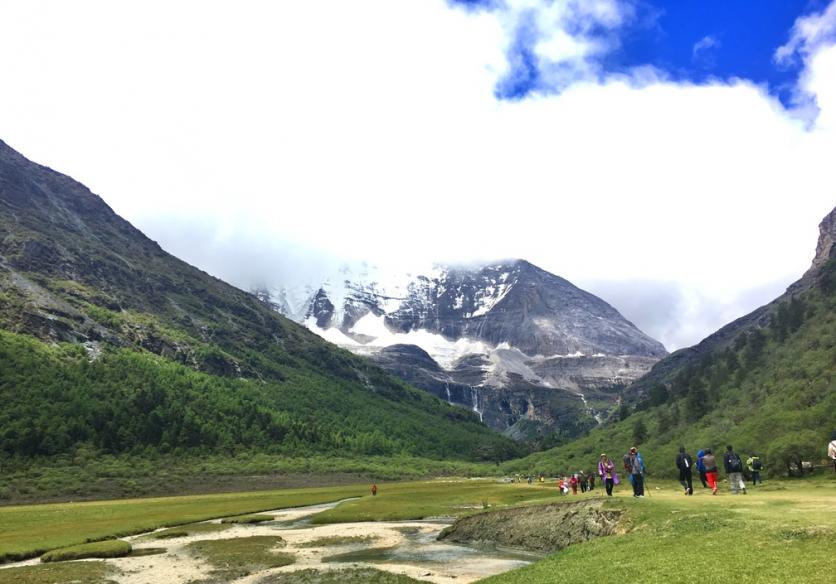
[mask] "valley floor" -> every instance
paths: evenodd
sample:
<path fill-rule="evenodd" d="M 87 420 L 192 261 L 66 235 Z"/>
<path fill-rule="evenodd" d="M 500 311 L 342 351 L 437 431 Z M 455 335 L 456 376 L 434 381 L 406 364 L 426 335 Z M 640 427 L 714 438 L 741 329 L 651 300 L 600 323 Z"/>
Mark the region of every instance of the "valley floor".
<path fill-rule="evenodd" d="M 664 582 L 786 582 L 815 583 L 832 581 L 832 550 L 836 548 L 836 477 L 824 475 L 801 480 L 770 481 L 739 496 L 724 492 L 715 497 L 701 489 L 688 498 L 674 482 L 657 482 L 644 499 L 634 499 L 623 485 L 612 499 L 602 498 L 600 489 L 586 495 L 560 496 L 552 483 L 530 485 L 489 480 L 452 479 L 405 483 L 381 483 L 378 496 L 370 497 L 367 485 L 215 495 L 8 507 L 0 508 L 0 555 L 8 560 L 36 556 L 45 550 L 101 538 L 139 534 L 167 526 L 183 526 L 127 538 L 134 546 L 134 557 L 94 561 L 40 564 L 37 559 L 0 568 L 0 583 L 117 582 L 125 584 L 151 582 L 165 571 L 167 582 L 279 584 L 349 582 L 407 583 L 416 581 L 513 583 L 581 581 Z M 604 508 L 622 511 L 618 534 L 572 545 L 546 557 L 434 542 L 436 534 L 455 517 L 516 507 L 584 500 L 603 499 Z M 243 517 L 243 523 L 225 524 L 212 519 L 266 510 L 266 517 Z M 554 532 L 555 525 L 542 525 L 542 530 Z M 527 519 L 524 529 L 538 529 Z"/>

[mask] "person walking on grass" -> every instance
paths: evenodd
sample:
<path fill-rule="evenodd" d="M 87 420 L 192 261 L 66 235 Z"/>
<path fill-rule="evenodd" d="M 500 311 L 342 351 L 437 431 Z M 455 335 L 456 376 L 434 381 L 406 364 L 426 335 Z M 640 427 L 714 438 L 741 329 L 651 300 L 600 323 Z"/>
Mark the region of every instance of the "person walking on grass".
<path fill-rule="evenodd" d="M 587 493 L 587 479 L 586 475 L 583 470 L 582 470 L 577 473 L 578 484 L 582 493 Z"/>
<path fill-rule="evenodd" d="M 735 453 L 731 445 L 727 445 L 724 457 L 724 465 L 730 485 L 732 494 L 738 494 L 742 491 L 746 495 L 746 488 L 742 476 L 743 466 L 739 455 Z"/>
<path fill-rule="evenodd" d="M 756 454 L 752 454 L 747 460 L 747 465 L 748 469 L 751 474 L 752 478 L 752 485 L 755 486 L 759 483 L 762 484 L 761 473 L 763 469 L 763 464 L 760 458 Z"/>
<path fill-rule="evenodd" d="M 588 481 L 588 491 L 593 491 L 595 487 L 595 473 L 591 472 L 590 472 L 587 479 Z"/>
<path fill-rule="evenodd" d="M 577 495 L 578 483 L 577 475 L 573 474 L 570 478 L 569 480 L 569 484 L 571 488 L 573 495 Z"/>
<path fill-rule="evenodd" d="M 371 488 L 371 492 L 372 496 L 376 496 L 377 492 L 378 492 L 378 488 L 375 482 L 372 486 Z"/>
<path fill-rule="evenodd" d="M 634 493 L 634 497 L 644 497 L 644 478 L 645 466 L 643 460 L 636 447 L 631 447 L 629 453 L 629 464 Z"/>
<path fill-rule="evenodd" d="M 703 458 L 705 454 L 705 450 L 699 450 L 697 453 L 697 461 L 696 465 L 703 488 L 707 488 L 708 486 L 706 479 L 706 470 L 705 466 L 703 462 Z"/>
<path fill-rule="evenodd" d="M 620 483 L 613 461 L 604 453 L 601 453 L 598 465 L 598 474 L 601 479 L 601 483 L 605 488 L 607 496 L 612 496 L 614 486 Z"/>
<path fill-rule="evenodd" d="M 831 436 L 831 441 L 828 446 L 828 457 L 832 460 L 834 468 L 834 472 L 836 473 L 836 431 L 834 431 Z"/>
<path fill-rule="evenodd" d="M 693 460 L 691 456 L 685 452 L 685 446 L 680 446 L 676 461 L 676 465 L 679 470 L 679 482 L 683 487 L 686 495 L 693 495 L 692 478 L 692 474 Z"/>
<path fill-rule="evenodd" d="M 715 456 L 713 454 L 712 449 L 705 449 L 702 460 L 705 470 L 705 475 L 708 486 L 712 489 L 712 495 L 716 495 L 718 490 L 717 486 L 718 470 Z"/>

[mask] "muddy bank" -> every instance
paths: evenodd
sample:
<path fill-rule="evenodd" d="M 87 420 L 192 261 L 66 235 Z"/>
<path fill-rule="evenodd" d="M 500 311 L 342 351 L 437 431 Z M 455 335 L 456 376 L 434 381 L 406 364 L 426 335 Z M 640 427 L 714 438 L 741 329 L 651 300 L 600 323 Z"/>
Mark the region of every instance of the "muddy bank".
<path fill-rule="evenodd" d="M 617 531 L 622 510 L 603 508 L 603 499 L 490 511 L 459 519 L 439 535 L 440 540 L 459 543 L 517 548 L 532 552 L 551 553 L 570 545 L 598 537 L 610 535 Z"/>

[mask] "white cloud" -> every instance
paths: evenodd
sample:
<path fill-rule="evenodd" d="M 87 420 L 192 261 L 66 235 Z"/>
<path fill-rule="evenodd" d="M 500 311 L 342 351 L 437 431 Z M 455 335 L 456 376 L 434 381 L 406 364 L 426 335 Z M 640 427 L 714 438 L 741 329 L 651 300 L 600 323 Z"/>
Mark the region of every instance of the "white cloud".
<path fill-rule="evenodd" d="M 821 12 L 811 14 L 797 19 L 790 33 L 790 39 L 786 44 L 776 49 L 774 57 L 779 64 L 786 64 L 796 58 L 805 58 L 832 44 L 836 35 L 836 2 L 832 2 Z"/>
<path fill-rule="evenodd" d="M 721 45 L 720 41 L 715 37 L 710 35 L 706 35 L 694 44 L 692 48 L 692 59 L 696 60 L 701 57 L 699 56 L 709 50 L 719 48 Z"/>
<path fill-rule="evenodd" d="M 805 270 L 814 252 L 817 223 L 836 203 L 830 168 L 835 145 L 834 48 L 824 43 L 806 57 L 805 90 L 816 94 L 821 114 L 810 129 L 783 109 L 763 88 L 744 81 L 697 86 L 667 82 L 655 72 L 601 79 L 595 70 L 557 95 L 542 95 L 517 102 L 496 102 L 492 89 L 504 73 L 509 30 L 507 16 L 452 10 L 441 0 L 288 3 L 148 2 L 130 7 L 112 2 L 6 2 L 0 15 L 0 137 L 33 159 L 73 175 L 155 239 L 217 275 L 245 283 L 247 256 L 257 265 L 276 265 L 277 278 L 291 278 L 311 248 L 321 257 L 364 259 L 383 264 L 522 257 L 577 282 L 605 279 L 675 282 L 686 294 L 708 299 L 699 315 L 680 310 L 671 318 L 696 323 L 686 343 L 712 331 L 709 313 L 721 313 L 747 290 Z M 536 18 L 569 23 L 569 11 L 591 11 L 614 31 L 631 16 L 612 2 L 555 4 Z M 585 42 L 582 29 L 559 47 L 570 26 L 549 27 L 540 47 L 553 59 L 574 59 L 593 50 L 570 45 Z M 206 253 L 221 243 L 235 250 L 233 255 Z M 531 3 L 509 2 L 520 11 Z"/>

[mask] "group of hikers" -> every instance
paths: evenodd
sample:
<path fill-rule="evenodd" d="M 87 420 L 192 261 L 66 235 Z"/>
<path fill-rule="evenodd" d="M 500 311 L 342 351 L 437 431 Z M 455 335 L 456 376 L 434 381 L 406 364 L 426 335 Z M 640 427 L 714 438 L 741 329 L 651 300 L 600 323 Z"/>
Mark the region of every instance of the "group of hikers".
<path fill-rule="evenodd" d="M 685 495 L 693 495 L 692 473 L 695 467 L 703 487 L 711 489 L 713 496 L 718 493 L 719 461 L 710 448 L 698 450 L 696 461 L 682 445 L 674 461 L 679 472 L 679 480 Z M 596 474 L 608 497 L 612 496 L 614 487 L 622 483 L 616 465 L 606 453 L 602 453 L 597 464 L 597 473 L 580 471 L 567 477 L 563 476 L 557 479 L 557 485 L 562 494 L 577 494 L 578 490 L 583 493 L 595 490 Z M 647 468 L 642 456 L 636 447 L 632 447 L 622 458 L 622 471 L 628 478 L 632 487 L 634 497 L 645 497 L 645 479 Z M 744 462 L 729 444 L 721 460 L 733 494 L 747 493 L 743 475 Z M 755 453 L 745 460 L 753 485 L 762 484 L 761 474 L 764 470 L 763 461 Z M 529 475 L 526 480 L 531 485 L 534 481 L 533 476 Z M 542 473 L 537 480 L 543 484 L 545 479 Z M 521 478 L 518 474 L 515 479 L 520 482 Z"/>

